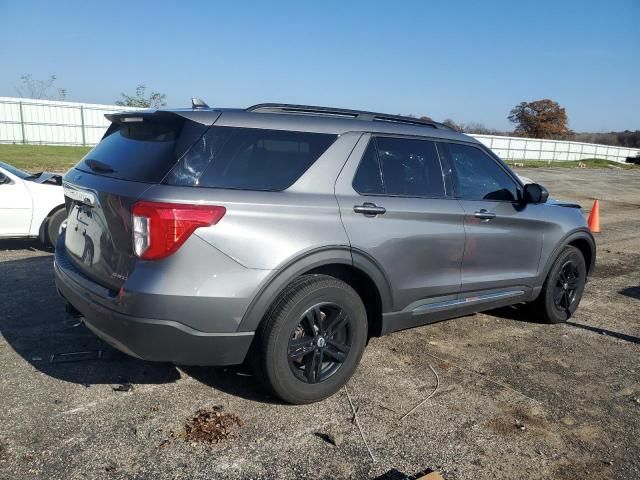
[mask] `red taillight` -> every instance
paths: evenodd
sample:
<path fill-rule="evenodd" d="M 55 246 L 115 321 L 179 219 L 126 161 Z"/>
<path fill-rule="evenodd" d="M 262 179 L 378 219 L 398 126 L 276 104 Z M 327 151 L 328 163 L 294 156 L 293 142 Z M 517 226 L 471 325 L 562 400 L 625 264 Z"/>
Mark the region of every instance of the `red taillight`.
<path fill-rule="evenodd" d="M 226 213 L 225 207 L 218 206 L 180 204 L 140 201 L 134 204 L 132 211 L 134 251 L 137 256 L 143 259 L 150 260 L 163 258 L 172 254 L 180 247 L 198 227 L 215 225 Z"/>

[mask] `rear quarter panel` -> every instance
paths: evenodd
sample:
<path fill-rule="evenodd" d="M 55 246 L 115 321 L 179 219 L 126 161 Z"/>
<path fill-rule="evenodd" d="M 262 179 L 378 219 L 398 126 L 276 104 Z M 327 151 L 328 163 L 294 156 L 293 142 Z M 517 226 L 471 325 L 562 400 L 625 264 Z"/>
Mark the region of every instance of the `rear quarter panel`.
<path fill-rule="evenodd" d="M 278 269 L 295 258 L 320 247 L 335 246 L 348 246 L 349 242 L 341 222 L 339 208 L 334 192 L 334 185 L 339 172 L 361 134 L 347 133 L 340 136 L 332 146 L 287 190 L 280 192 L 267 192 L 208 188 L 180 187 L 159 185 L 151 187 L 144 195 L 144 200 L 208 204 L 224 206 L 228 211 L 219 223 L 211 227 L 198 229 L 194 234 L 246 268 L 270 270 Z"/>

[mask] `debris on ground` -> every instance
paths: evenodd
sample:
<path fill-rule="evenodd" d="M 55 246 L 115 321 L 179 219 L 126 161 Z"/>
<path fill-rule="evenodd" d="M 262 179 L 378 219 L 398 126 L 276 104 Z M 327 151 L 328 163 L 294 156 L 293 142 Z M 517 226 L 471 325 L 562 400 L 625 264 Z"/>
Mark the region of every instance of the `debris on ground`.
<path fill-rule="evenodd" d="M 215 407 L 199 409 L 191 420 L 186 424 L 184 433 L 185 441 L 189 442 L 193 445 L 199 443 L 213 444 L 231 438 L 234 434 L 235 427 L 242 427 L 242 422 L 240 417 L 234 414 L 223 412 L 221 407 L 213 406 Z"/>
<path fill-rule="evenodd" d="M 54 353 L 50 355 L 49 359 L 49 363 L 61 363 L 74 362 L 87 361 L 98 360 L 102 359 L 103 353 L 101 349 L 96 351 L 84 351 L 61 353 Z"/>
<path fill-rule="evenodd" d="M 398 411 L 387 405 L 382 403 L 378 403 L 378 406 L 382 408 L 395 414 L 398 414 Z"/>
<path fill-rule="evenodd" d="M 70 317 L 66 317 L 62 322 L 62 323 L 65 327 L 65 329 L 69 329 L 76 328 L 82 324 L 82 321 L 81 321 L 76 318 Z"/>
<path fill-rule="evenodd" d="M 134 386 L 130 383 L 126 382 L 127 383 L 122 383 L 112 387 L 113 392 L 131 392 L 134 390 Z"/>
<path fill-rule="evenodd" d="M 374 456 L 368 444 L 358 418 L 358 411 L 355 407 L 352 400 L 347 388 L 346 383 L 343 387 L 349 403 L 351 407 L 353 415 L 352 419 L 352 423 L 355 423 L 357 427 L 364 444 L 373 463 L 376 461 Z"/>
<path fill-rule="evenodd" d="M 422 405 L 435 395 L 439 388 L 440 382 L 439 377 L 437 373 L 433 367 L 429 363 L 428 365 L 435 376 L 436 380 L 436 384 L 434 388 L 430 394 L 424 399 L 405 414 L 400 418 L 400 421 L 404 420 L 408 416 L 415 411 Z"/>
<path fill-rule="evenodd" d="M 444 480 L 442 476 L 441 476 L 439 472 L 433 471 L 421 477 L 419 477 L 415 480 Z"/>
<path fill-rule="evenodd" d="M 374 480 L 444 480 L 444 479 L 439 472 L 429 469 L 424 470 L 415 474 L 406 474 L 394 468 L 379 476 Z"/>
<path fill-rule="evenodd" d="M 315 435 L 320 438 L 326 442 L 331 444 L 335 446 L 339 446 L 343 443 L 344 439 L 342 435 L 338 433 L 328 432 L 327 433 L 321 432 L 315 432 Z"/>

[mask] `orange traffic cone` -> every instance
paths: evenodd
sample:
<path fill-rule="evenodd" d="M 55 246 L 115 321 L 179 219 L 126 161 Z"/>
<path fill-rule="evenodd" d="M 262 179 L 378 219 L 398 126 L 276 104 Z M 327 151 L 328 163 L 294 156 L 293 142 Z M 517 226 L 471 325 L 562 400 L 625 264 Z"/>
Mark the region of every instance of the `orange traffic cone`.
<path fill-rule="evenodd" d="M 588 227 L 592 233 L 600 233 L 599 205 L 599 200 L 595 199 L 592 209 L 588 218 Z"/>

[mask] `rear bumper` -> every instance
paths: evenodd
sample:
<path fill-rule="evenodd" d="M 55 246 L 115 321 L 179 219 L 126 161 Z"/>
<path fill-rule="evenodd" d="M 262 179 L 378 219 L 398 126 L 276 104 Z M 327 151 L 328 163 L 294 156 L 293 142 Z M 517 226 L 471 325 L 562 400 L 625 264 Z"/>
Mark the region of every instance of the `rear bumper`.
<path fill-rule="evenodd" d="M 214 333 L 199 331 L 177 321 L 142 318 L 117 312 L 104 306 L 104 297 L 100 303 L 95 298 L 98 294 L 95 289 L 84 286 L 81 278 L 70 269 L 64 269 L 64 261 L 54 261 L 55 282 L 59 293 L 81 313 L 88 328 L 109 344 L 125 353 L 144 360 L 169 362 L 181 365 L 230 365 L 243 363 L 254 336 L 254 332 Z"/>

